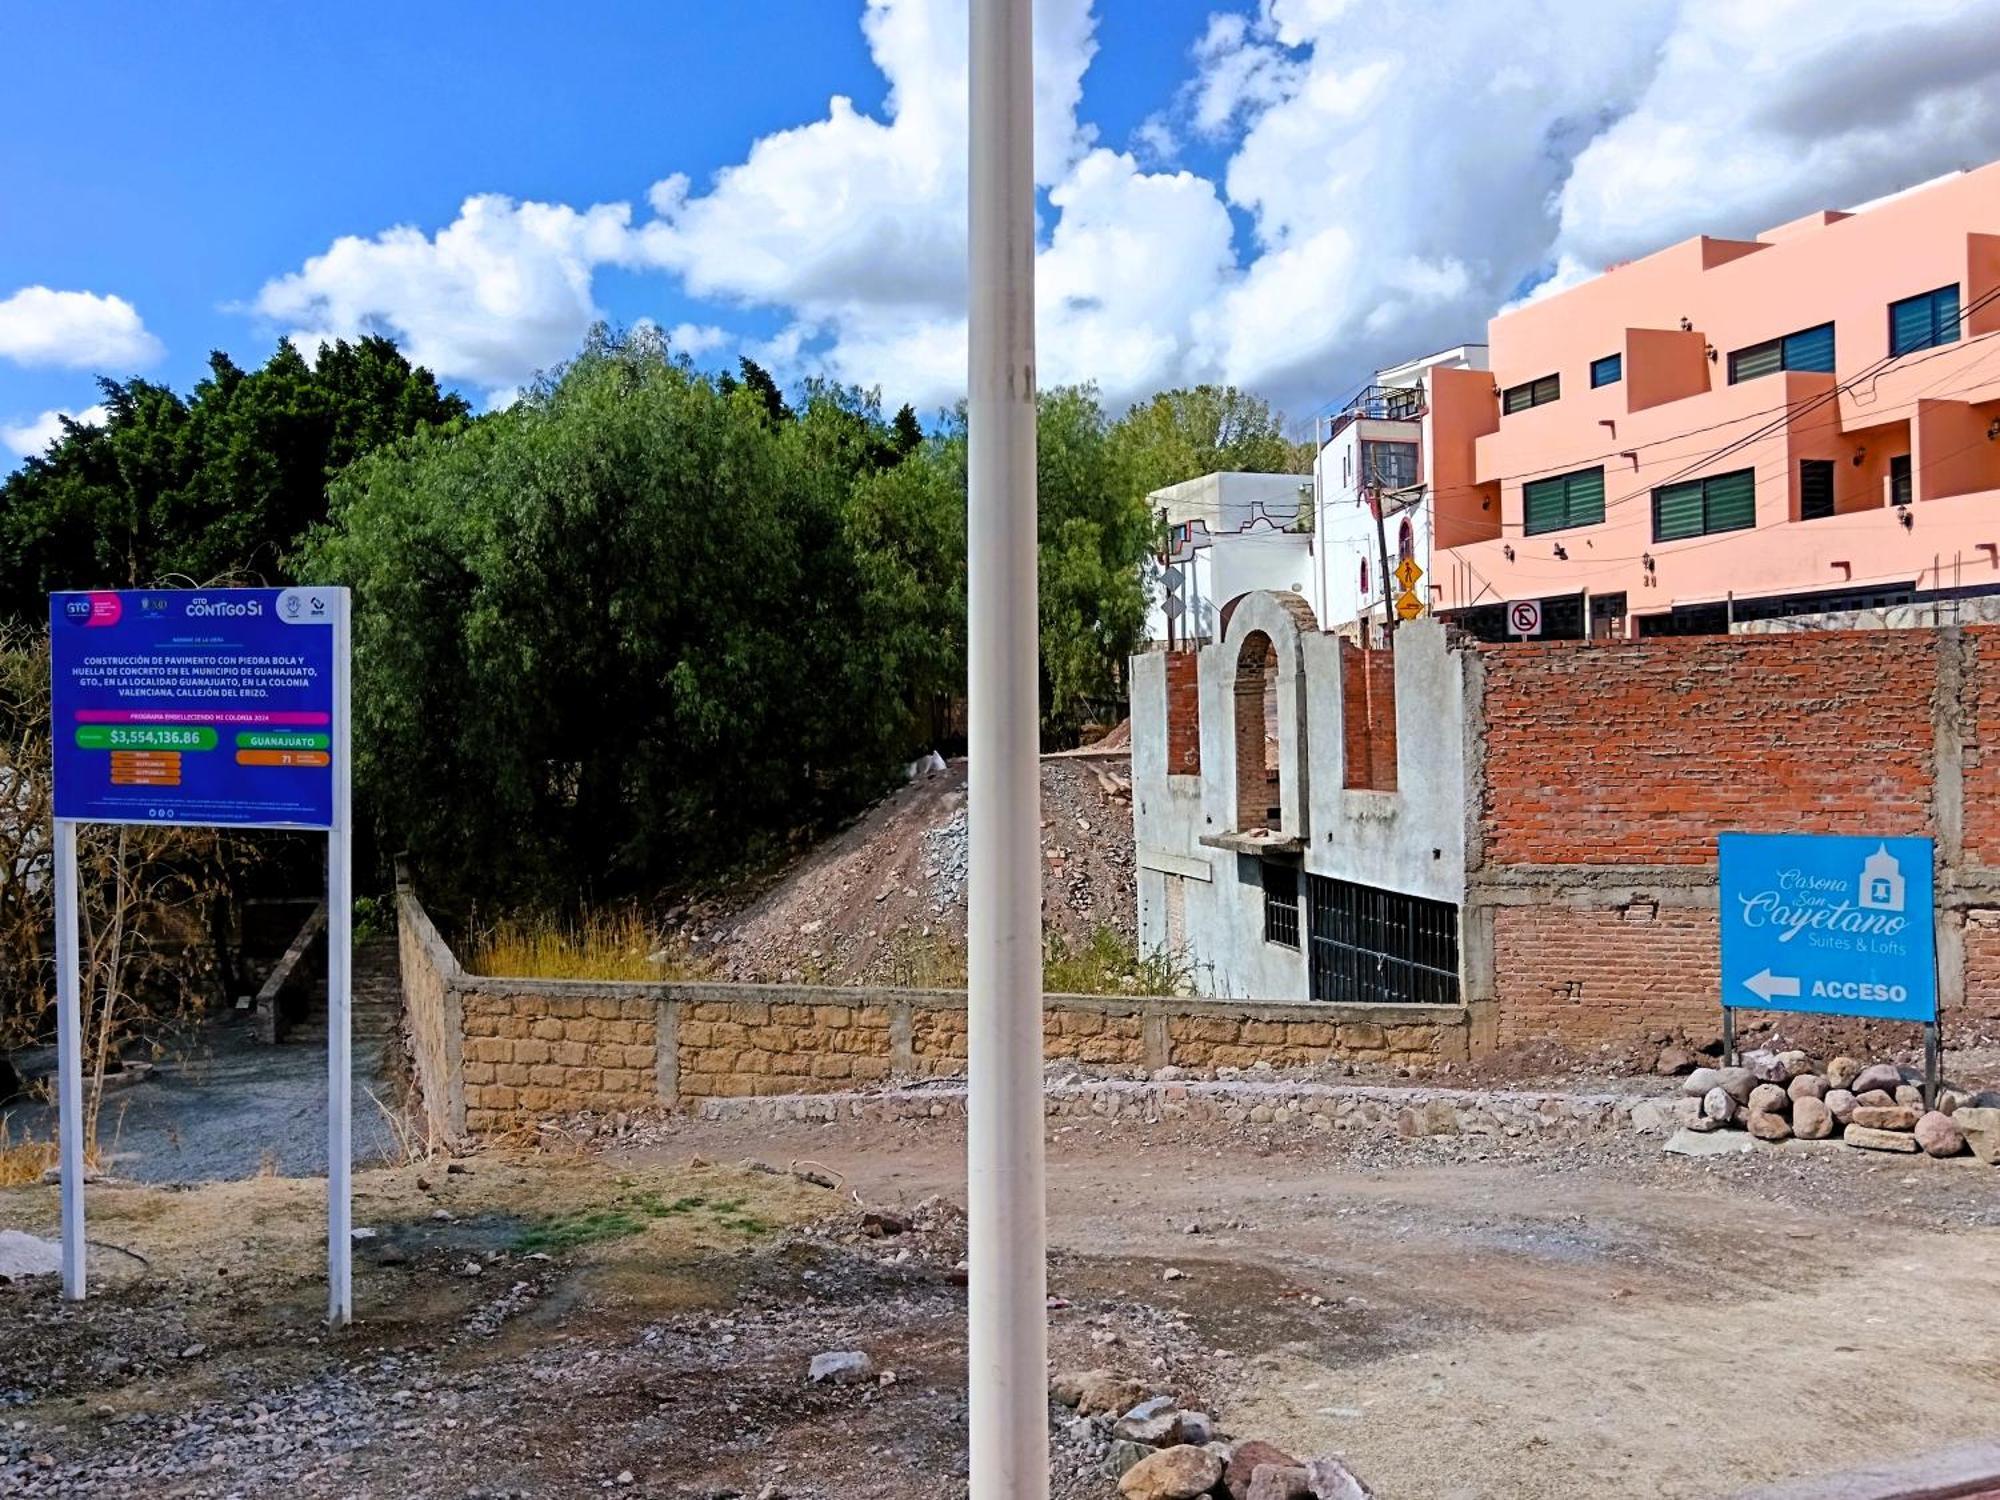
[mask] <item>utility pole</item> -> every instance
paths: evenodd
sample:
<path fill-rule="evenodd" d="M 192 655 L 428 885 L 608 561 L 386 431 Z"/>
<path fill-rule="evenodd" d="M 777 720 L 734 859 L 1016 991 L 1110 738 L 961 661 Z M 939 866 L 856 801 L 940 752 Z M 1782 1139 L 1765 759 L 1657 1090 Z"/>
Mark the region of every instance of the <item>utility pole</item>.
<path fill-rule="evenodd" d="M 1374 512 L 1382 573 L 1380 582 L 1383 598 L 1385 644 L 1392 639 L 1397 622 L 1394 610 L 1392 582 L 1386 538 L 1386 526 L 1382 487 L 1378 483 L 1369 489 L 1372 508 Z"/>
<path fill-rule="evenodd" d="M 970 7 L 969 550 L 969 1101 L 968 1146 L 970 1491 L 972 1500 L 1046 1500 L 1048 1493 L 1045 1168 L 1043 1111 L 1034 261 L 1033 80 L 1031 0 L 973 0 Z"/>

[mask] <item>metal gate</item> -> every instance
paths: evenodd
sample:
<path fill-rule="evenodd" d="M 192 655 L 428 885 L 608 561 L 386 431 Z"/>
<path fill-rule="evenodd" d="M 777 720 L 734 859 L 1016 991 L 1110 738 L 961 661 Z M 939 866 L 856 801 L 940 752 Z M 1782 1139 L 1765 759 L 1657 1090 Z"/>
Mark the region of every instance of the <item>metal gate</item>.
<path fill-rule="evenodd" d="M 1418 1003 L 1457 1004 L 1460 996 L 1458 910 L 1454 905 L 1315 875 L 1309 877 L 1309 936 L 1311 996 L 1318 1001 L 1382 1004 Z"/>

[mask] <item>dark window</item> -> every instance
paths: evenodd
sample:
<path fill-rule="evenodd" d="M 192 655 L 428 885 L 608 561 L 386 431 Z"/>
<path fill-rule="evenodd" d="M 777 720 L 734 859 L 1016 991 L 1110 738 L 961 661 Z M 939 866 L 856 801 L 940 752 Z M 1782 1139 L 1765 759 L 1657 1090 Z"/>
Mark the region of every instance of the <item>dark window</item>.
<path fill-rule="evenodd" d="M 1459 913 L 1454 905 L 1315 875 L 1308 877 L 1310 894 L 1310 990 L 1313 1000 L 1333 1002 L 1458 1004 L 1459 1000 Z"/>
<path fill-rule="evenodd" d="M 1592 388 L 1618 383 L 1622 378 L 1622 354 L 1613 354 L 1592 361 L 1590 367 L 1590 383 Z"/>
<path fill-rule="evenodd" d="M 1832 516 L 1835 512 L 1834 486 L 1836 465 L 1833 460 L 1806 459 L 1800 461 L 1800 519 L 1805 520 L 1819 519 Z"/>
<path fill-rule="evenodd" d="M 1590 636 L 1594 639 L 1618 638 L 1624 635 L 1628 604 L 1626 592 L 1618 591 L 1613 593 L 1593 594 L 1590 599 Z"/>
<path fill-rule="evenodd" d="M 1300 946 L 1298 871 L 1296 866 L 1265 861 L 1261 864 L 1264 901 L 1264 940 L 1296 949 Z"/>
<path fill-rule="evenodd" d="M 1503 394 L 1503 412 L 1510 414 L 1558 400 L 1560 393 L 1560 375 L 1550 375 L 1508 388 Z"/>
<path fill-rule="evenodd" d="M 1407 488 L 1417 483 L 1417 444 L 1413 442 L 1398 442 L 1363 440 L 1361 444 L 1362 482 L 1366 486 L 1396 489 Z"/>
<path fill-rule="evenodd" d="M 1892 505 L 1903 506 L 1911 503 L 1913 496 L 1911 458 L 1908 454 L 1893 456 L 1890 461 L 1890 501 Z"/>
<path fill-rule="evenodd" d="M 1359 591 L 1365 597 L 1370 594 L 1370 573 L 1368 560 L 1364 558 L 1360 561 L 1359 578 Z"/>
<path fill-rule="evenodd" d="M 1659 487 L 1653 491 L 1654 541 L 1664 542 L 1755 526 L 1754 469 L 1746 469 L 1692 481 Z"/>
<path fill-rule="evenodd" d="M 1960 332 L 1960 302 L 1958 285 L 1954 284 L 1917 296 L 1892 303 L 1889 308 L 1890 354 L 1895 356 L 1955 341 Z"/>
<path fill-rule="evenodd" d="M 1530 535 L 1603 522 L 1605 515 L 1604 470 L 1600 467 L 1530 482 L 1524 486 L 1524 531 Z"/>
<path fill-rule="evenodd" d="M 1729 380 L 1732 384 L 1780 371 L 1833 372 L 1835 365 L 1834 324 L 1828 323 L 1732 352 L 1729 357 Z"/>
<path fill-rule="evenodd" d="M 1398 538 L 1398 561 L 1414 560 L 1415 550 L 1415 540 L 1412 522 L 1406 517 L 1400 523 Z"/>

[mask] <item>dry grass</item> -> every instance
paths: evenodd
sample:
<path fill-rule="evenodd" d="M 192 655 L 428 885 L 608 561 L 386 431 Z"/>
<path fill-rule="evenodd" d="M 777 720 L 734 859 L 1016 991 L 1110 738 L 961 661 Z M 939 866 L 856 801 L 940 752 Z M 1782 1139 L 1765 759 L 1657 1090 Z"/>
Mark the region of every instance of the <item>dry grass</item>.
<path fill-rule="evenodd" d="M 1085 940 L 1074 944 L 1056 932 L 1046 935 L 1044 954 L 1044 990 L 1050 994 L 1174 996 L 1190 992 L 1194 969 L 1184 958 L 1165 954 L 1141 956 L 1110 927 L 1100 926 Z M 967 979 L 967 954 L 962 942 L 905 934 L 892 941 L 887 978 L 892 985 L 917 988 L 948 989 L 964 987 Z"/>
<path fill-rule="evenodd" d="M 507 917 L 475 937 L 467 965 L 473 972 L 496 977 L 615 980 L 656 980 L 705 977 L 709 965 L 697 958 L 682 940 L 665 937 L 652 927 L 637 908 L 623 908 L 586 912 L 578 922 L 565 923 L 546 916 Z"/>
<path fill-rule="evenodd" d="M 46 1170 L 56 1165 L 58 1158 L 58 1147 L 54 1141 L 14 1140 L 6 1121 L 0 1119 L 0 1188 L 12 1188 L 38 1183 Z"/>

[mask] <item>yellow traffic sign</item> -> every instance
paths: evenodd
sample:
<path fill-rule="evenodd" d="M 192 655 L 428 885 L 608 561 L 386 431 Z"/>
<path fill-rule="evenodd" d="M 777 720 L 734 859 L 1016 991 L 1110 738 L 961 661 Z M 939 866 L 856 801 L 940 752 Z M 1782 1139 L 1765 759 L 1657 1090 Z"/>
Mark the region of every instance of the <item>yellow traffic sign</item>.
<path fill-rule="evenodd" d="M 1414 590 L 1417 583 L 1423 576 L 1423 569 L 1410 557 L 1404 557 L 1395 568 L 1393 576 L 1402 589 L 1406 593 Z"/>
<path fill-rule="evenodd" d="M 1399 617 L 1404 620 L 1413 620 L 1423 613 L 1424 606 L 1413 592 L 1403 591 L 1396 600 L 1396 610 Z"/>

